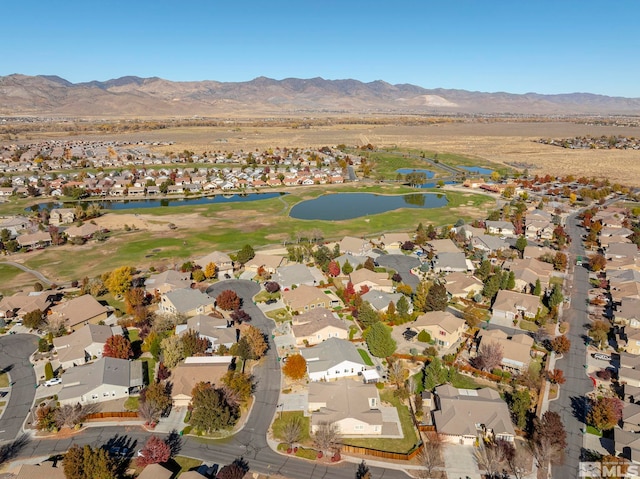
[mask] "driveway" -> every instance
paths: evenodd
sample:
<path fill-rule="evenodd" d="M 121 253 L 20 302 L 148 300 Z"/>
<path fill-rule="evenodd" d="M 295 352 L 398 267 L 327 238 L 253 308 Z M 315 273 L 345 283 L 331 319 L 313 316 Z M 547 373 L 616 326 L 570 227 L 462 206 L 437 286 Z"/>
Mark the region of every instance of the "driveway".
<path fill-rule="evenodd" d="M 376 258 L 376 262 L 381 266 L 392 269 L 398 272 L 402 278 L 402 282 L 412 287 L 414 290 L 420 282 L 419 278 L 410 272 L 411 269 L 420 266 L 420 261 L 418 258 L 401 254 L 388 254 L 386 255 L 381 255 Z"/>
<path fill-rule="evenodd" d="M 0 442 L 15 439 L 22 430 L 22 426 L 32 406 L 34 400 L 36 380 L 32 366 L 29 360 L 30 355 L 37 349 L 37 336 L 26 334 L 0 336 L 0 369 L 7 372 L 13 385 L 10 394 L 8 403 L 0 420 Z"/>
<path fill-rule="evenodd" d="M 474 447 L 471 445 L 462 445 L 446 444 L 443 448 L 443 457 L 448 478 L 454 478 L 463 477 L 471 479 L 481 479 L 481 475 L 474 456 Z"/>

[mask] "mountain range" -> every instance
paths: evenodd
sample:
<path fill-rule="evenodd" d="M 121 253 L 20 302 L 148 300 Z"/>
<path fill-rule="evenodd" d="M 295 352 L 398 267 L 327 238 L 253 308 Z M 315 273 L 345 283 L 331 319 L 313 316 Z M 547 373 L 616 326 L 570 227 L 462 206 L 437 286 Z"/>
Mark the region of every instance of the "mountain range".
<path fill-rule="evenodd" d="M 170 116 L 251 117 L 276 116 L 387 114 L 469 114 L 492 115 L 508 114 L 521 115 L 640 115 L 640 98 L 628 98 L 582 93 L 548 95 L 533 93 L 520 94 L 475 92 L 451 89 L 427 89 L 411 84 L 390 84 L 380 80 L 366 83 L 351 79 L 339 80 L 289 78 L 280 80 L 261 77 L 245 82 L 224 82 L 210 81 L 174 82 L 155 77 L 147 78 L 127 76 L 102 82 L 72 83 L 60 77 L 47 75 L 31 76 L 15 74 L 0 77 L 0 116 L 61 116 L 105 118 L 112 117 L 157 117 Z"/>

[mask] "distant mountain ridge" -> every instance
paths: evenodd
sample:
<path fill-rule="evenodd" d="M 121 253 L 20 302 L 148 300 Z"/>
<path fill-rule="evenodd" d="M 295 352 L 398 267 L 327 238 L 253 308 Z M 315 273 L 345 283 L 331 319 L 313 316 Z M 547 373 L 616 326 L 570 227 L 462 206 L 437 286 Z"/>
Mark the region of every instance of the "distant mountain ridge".
<path fill-rule="evenodd" d="M 554 115 L 640 115 L 640 98 L 628 98 L 582 93 L 547 95 L 534 93 L 516 94 L 501 92 L 491 93 L 439 88 L 427 89 L 411 84 L 390 84 L 380 80 L 367 83 L 352 79 L 338 80 L 289 78 L 281 80 L 259 77 L 247 82 L 222 82 L 212 81 L 174 82 L 155 77 L 147 78 L 129 76 L 103 81 L 94 81 L 74 84 L 56 75 L 29 76 L 14 74 L 0 77 L 0 115 L 56 115 L 85 117 L 170 116 L 244 116 L 326 114 L 479 114 Z"/>

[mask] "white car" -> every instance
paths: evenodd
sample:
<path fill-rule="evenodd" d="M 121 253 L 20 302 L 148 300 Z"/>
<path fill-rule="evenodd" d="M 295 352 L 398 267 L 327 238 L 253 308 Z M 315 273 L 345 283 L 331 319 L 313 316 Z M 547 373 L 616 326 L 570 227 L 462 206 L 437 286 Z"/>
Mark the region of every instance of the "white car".
<path fill-rule="evenodd" d="M 44 385 L 47 387 L 53 386 L 54 385 L 61 384 L 62 382 L 61 378 L 52 378 L 52 379 L 45 381 Z"/>

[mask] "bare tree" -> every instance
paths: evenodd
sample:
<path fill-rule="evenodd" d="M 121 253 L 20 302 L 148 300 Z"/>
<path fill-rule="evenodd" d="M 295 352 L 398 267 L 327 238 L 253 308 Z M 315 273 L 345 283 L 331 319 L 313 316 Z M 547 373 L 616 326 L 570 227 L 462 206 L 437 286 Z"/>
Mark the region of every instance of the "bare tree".
<path fill-rule="evenodd" d="M 302 422 L 300 416 L 292 416 L 287 420 L 283 426 L 282 431 L 282 436 L 284 441 L 291 447 L 295 443 L 299 441 L 302 435 Z"/>
<path fill-rule="evenodd" d="M 64 334 L 64 324 L 65 320 L 63 317 L 56 315 L 48 315 L 45 320 L 46 326 L 46 330 L 51 333 L 55 336 L 62 334 Z"/>
<path fill-rule="evenodd" d="M 529 450 L 526 447 L 520 446 L 515 448 L 514 454 L 507 458 L 507 462 L 509 467 L 510 472 L 514 475 L 515 479 L 521 479 L 530 472 L 531 468 L 530 465 L 531 455 Z"/>
<path fill-rule="evenodd" d="M 78 403 L 75 405 L 66 404 L 55 410 L 55 420 L 58 427 L 61 428 L 65 426 L 71 428 L 82 423 L 82 422 L 88 415 L 98 411 L 100 407 L 96 404 L 92 404 L 82 405 Z"/>
<path fill-rule="evenodd" d="M 503 358 L 503 348 L 498 342 L 485 342 L 483 341 L 480 346 L 477 357 L 475 359 L 474 363 L 477 368 L 482 370 L 489 371 L 500 365 Z"/>
<path fill-rule="evenodd" d="M 339 445 L 341 438 L 338 426 L 334 423 L 325 422 L 321 422 L 318 427 L 314 435 L 314 445 L 323 453 L 335 448 Z"/>
<path fill-rule="evenodd" d="M 433 474 L 436 468 L 444 465 L 441 454 L 443 443 L 442 437 L 439 434 L 435 433 L 428 433 L 425 441 L 423 449 L 418 456 L 418 463 L 424 469 L 415 470 L 417 479 L 429 479 L 433 477 Z"/>
<path fill-rule="evenodd" d="M 487 477 L 492 479 L 499 477 L 500 470 L 502 469 L 500 465 L 504 458 L 502 449 L 493 444 L 482 444 L 473 452 L 479 469 L 485 471 Z"/>
<path fill-rule="evenodd" d="M 154 423 L 158 421 L 161 415 L 161 411 L 153 402 L 149 401 L 139 401 L 138 414 L 146 423 Z"/>
<path fill-rule="evenodd" d="M 397 390 L 403 387 L 409 375 L 408 369 L 404 367 L 401 360 L 394 360 L 389 364 L 388 371 L 388 377 L 389 381 L 395 384 Z"/>

